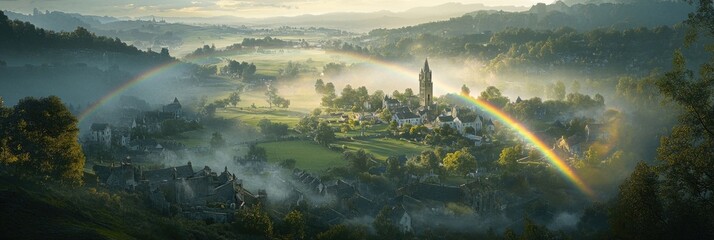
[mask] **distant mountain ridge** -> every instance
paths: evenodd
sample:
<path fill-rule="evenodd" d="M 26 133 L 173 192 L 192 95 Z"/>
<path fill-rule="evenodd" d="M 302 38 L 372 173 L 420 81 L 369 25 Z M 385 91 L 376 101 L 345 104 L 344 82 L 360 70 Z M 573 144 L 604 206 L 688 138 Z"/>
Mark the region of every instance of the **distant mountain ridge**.
<path fill-rule="evenodd" d="M 291 17 L 278 17 L 262 19 L 255 25 L 280 25 L 287 24 L 297 27 L 303 27 L 310 26 L 332 28 L 358 32 L 365 32 L 377 28 L 392 28 L 418 24 L 428 22 L 448 19 L 452 17 L 457 17 L 470 12 L 477 11 L 505 11 L 514 12 L 528 10 L 524 7 L 510 6 L 486 6 L 482 4 L 445 3 L 441 5 L 429 7 L 416 7 L 403 12 L 380 11 L 376 12 L 364 13 L 344 12 L 330 13 L 318 15 L 306 15 Z"/>
<path fill-rule="evenodd" d="M 394 28 L 441 20 L 446 20 L 452 17 L 457 17 L 470 12 L 479 11 L 524 11 L 529 8 L 514 6 L 487 6 L 480 4 L 445 3 L 437 6 L 411 8 L 403 12 L 382 11 L 372 12 L 338 12 L 314 15 L 310 14 L 297 16 L 260 18 L 249 18 L 230 16 L 202 17 L 167 17 L 149 16 L 139 17 L 140 20 L 164 20 L 168 22 L 174 22 L 203 25 L 207 24 L 216 25 L 242 25 L 260 27 L 277 27 L 281 26 L 302 27 L 322 27 L 357 32 L 365 32 L 377 28 Z M 71 31 L 78 27 L 88 27 L 110 22 L 126 20 L 120 17 L 105 17 L 53 11 L 36 11 L 32 14 L 23 14 L 5 10 L 7 16 L 11 19 L 17 19 L 31 22 L 35 25 L 42 28 L 59 31 Z"/>
<path fill-rule="evenodd" d="M 561 1 L 550 4 L 539 3 L 533 6 L 528 10 L 523 12 L 481 11 L 472 12 L 460 17 L 452 18 L 445 21 L 440 21 L 393 29 L 377 29 L 370 32 L 369 38 L 380 37 L 386 37 L 394 41 L 404 37 L 413 37 L 422 34 L 438 34 L 442 36 L 452 37 L 487 32 L 496 32 L 511 28 L 528 28 L 536 30 L 556 29 L 566 27 L 581 31 L 586 31 L 601 28 L 609 28 L 622 29 L 644 27 L 672 26 L 680 23 L 687 18 L 688 13 L 692 11 L 693 7 L 685 2 L 631 0 L 633 1 L 621 1 L 629 3 L 575 4 L 570 6 Z"/>

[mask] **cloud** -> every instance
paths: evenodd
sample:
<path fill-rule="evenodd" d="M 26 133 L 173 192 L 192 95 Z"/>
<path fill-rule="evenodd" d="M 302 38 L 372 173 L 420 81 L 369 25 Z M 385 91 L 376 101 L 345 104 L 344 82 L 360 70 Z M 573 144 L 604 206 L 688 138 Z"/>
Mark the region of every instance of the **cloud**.
<path fill-rule="evenodd" d="M 234 10 L 256 8 L 281 8 L 290 9 L 297 8 L 301 4 L 315 2 L 317 1 L 295 1 L 261 0 L 218 0 L 215 4 L 219 7 L 223 9 Z"/>

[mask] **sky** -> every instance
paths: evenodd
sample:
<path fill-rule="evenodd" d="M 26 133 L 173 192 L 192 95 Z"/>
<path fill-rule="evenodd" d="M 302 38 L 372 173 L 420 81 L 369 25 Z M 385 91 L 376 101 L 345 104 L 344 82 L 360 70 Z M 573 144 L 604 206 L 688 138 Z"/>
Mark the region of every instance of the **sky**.
<path fill-rule="evenodd" d="M 34 7 L 40 10 L 59 11 L 92 15 L 123 17 L 163 16 L 168 17 L 196 17 L 229 16 L 255 18 L 282 16 L 292 16 L 308 14 L 322 14 L 332 12 L 370 12 L 384 10 L 398 12 L 417 7 L 433 6 L 451 2 L 456 2 L 466 4 L 481 3 L 488 6 L 503 6 L 507 5 L 522 6 L 530 6 L 538 2 L 543 2 L 547 0 L 465 0 L 461 1 L 455 0 L 100 0 L 0 0 L 0 9 L 27 13 L 31 13 Z"/>

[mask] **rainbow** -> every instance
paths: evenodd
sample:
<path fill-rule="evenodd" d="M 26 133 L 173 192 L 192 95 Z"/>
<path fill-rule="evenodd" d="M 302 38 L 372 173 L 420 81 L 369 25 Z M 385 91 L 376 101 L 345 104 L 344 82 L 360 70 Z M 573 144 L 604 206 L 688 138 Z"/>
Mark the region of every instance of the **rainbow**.
<path fill-rule="evenodd" d="M 514 130 L 527 141 L 534 145 L 535 148 L 543 154 L 546 158 L 564 177 L 570 181 L 582 192 L 591 197 L 595 195 L 593 191 L 574 171 L 568 164 L 564 161 L 546 144 L 534 134 L 520 123 L 495 106 L 486 101 L 468 96 L 458 95 L 463 99 L 474 104 L 500 121 Z"/>
<path fill-rule="evenodd" d="M 468 96 L 456 95 L 464 100 L 473 104 L 491 115 L 495 118 L 511 128 L 526 140 L 532 144 L 538 151 L 542 153 L 551 164 L 567 179 L 571 182 L 582 192 L 591 197 L 595 195 L 592 189 L 576 174 L 574 170 L 551 149 L 547 144 L 516 120 L 498 108 L 485 101 Z M 341 55 L 346 56 L 354 60 L 361 60 L 382 69 L 388 70 L 403 76 L 408 80 L 415 79 L 415 71 L 412 71 L 400 65 L 390 62 L 357 54 L 349 53 L 350 54 L 341 53 Z M 446 92 L 458 92 L 435 80 L 434 86 Z"/>
<path fill-rule="evenodd" d="M 168 71 L 174 67 L 184 63 L 178 60 L 174 60 L 169 62 L 162 64 L 150 69 L 143 72 L 132 79 L 125 82 L 112 90 L 107 94 L 102 97 L 97 101 L 88 106 L 78 117 L 79 122 L 81 122 L 89 117 L 93 113 L 112 99 L 130 88 L 135 85 L 146 80 L 151 79 L 159 75 Z"/>
<path fill-rule="evenodd" d="M 498 108 L 485 101 L 468 96 L 463 96 L 459 95 L 463 99 L 474 104 L 500 121 L 514 130 L 527 141 L 534 145 L 535 148 L 543 154 L 546 158 L 565 178 L 571 182 L 582 192 L 589 196 L 594 196 L 594 192 L 574 171 L 568 164 L 564 161 L 546 144 L 534 134 L 520 123 Z M 84 120 L 101 106 L 105 104 L 110 100 L 138 83 L 151 79 L 169 70 L 183 62 L 175 60 L 145 71 L 111 91 L 86 109 L 78 117 L 80 122 Z M 326 51 L 327 54 L 337 54 L 346 57 L 355 62 L 362 62 L 374 67 L 399 75 L 406 81 L 416 78 L 415 71 L 410 70 L 403 66 L 398 64 L 371 57 L 353 53 L 336 52 Z M 438 81 L 434 83 L 435 87 L 443 91 L 453 90 L 442 83 Z"/>

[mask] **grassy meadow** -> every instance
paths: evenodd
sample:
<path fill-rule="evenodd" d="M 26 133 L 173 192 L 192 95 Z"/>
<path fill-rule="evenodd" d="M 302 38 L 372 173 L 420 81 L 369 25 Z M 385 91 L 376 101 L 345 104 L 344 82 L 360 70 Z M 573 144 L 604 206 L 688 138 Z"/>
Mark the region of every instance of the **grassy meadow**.
<path fill-rule="evenodd" d="M 236 120 L 239 122 L 252 126 L 257 126 L 258 122 L 263 119 L 267 119 L 273 122 L 289 124 L 287 125 L 292 128 L 297 124 L 304 113 L 293 111 L 289 109 L 273 108 L 274 109 L 264 108 L 255 108 L 257 109 L 239 107 L 237 108 L 224 108 L 216 111 L 216 116 L 231 120 Z"/>
<path fill-rule="evenodd" d="M 347 141 L 345 140 L 334 143 L 336 145 L 344 146 L 349 150 L 357 150 L 362 149 L 371 154 L 377 159 L 384 160 L 390 156 L 405 155 L 408 157 L 420 154 L 423 151 L 429 149 L 429 146 L 388 138 L 371 138 L 364 140 L 351 140 Z"/>
<path fill-rule="evenodd" d="M 334 151 L 310 141 L 282 141 L 284 142 L 259 143 L 258 146 L 266 149 L 269 162 L 277 164 L 286 159 L 296 159 L 296 167 L 305 170 L 315 172 L 321 171 L 331 167 L 337 167 L 346 165 L 346 162 L 342 158 L 341 153 Z"/>

